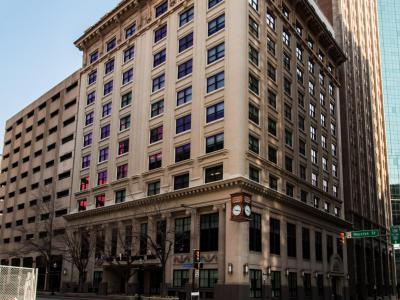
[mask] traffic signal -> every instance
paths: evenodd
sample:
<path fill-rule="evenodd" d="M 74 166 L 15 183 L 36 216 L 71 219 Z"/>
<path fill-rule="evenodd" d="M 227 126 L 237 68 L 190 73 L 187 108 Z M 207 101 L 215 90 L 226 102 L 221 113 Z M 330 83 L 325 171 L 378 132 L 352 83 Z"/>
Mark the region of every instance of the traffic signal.
<path fill-rule="evenodd" d="M 345 233 L 344 232 L 340 232 L 340 240 L 343 245 L 345 242 Z"/>
<path fill-rule="evenodd" d="M 200 269 L 200 250 L 196 249 L 194 249 L 193 254 L 193 261 L 194 269 Z"/>

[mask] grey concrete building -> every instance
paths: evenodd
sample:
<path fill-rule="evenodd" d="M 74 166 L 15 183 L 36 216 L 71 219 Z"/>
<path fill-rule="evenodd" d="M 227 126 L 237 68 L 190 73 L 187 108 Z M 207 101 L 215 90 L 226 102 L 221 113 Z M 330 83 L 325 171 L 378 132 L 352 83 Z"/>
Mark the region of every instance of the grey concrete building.
<path fill-rule="evenodd" d="M 65 230 L 65 221 L 63 217 L 69 212 L 73 167 L 78 105 L 79 83 L 80 73 L 78 71 L 67 78 L 8 120 L 5 125 L 6 129 L 1 167 L 0 182 L 0 208 L 2 212 L 0 219 L 0 264 L 5 265 L 32 267 L 39 267 L 38 289 L 49 288 L 49 284 L 53 284 L 54 288 L 60 287 L 62 264 L 62 252 L 59 246 Z"/>

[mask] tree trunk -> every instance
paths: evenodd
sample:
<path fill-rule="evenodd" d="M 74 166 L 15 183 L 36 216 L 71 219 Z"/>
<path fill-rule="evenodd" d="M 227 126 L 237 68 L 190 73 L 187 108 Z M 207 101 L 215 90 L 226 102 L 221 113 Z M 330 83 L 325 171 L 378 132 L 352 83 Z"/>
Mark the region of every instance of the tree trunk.
<path fill-rule="evenodd" d="M 85 272 L 83 271 L 79 271 L 79 292 L 84 292 L 83 289 L 84 291 L 85 276 Z"/>
<path fill-rule="evenodd" d="M 162 264 L 161 269 L 162 267 L 161 274 L 162 278 L 161 283 L 161 295 L 162 297 L 166 297 L 167 293 L 166 288 L 166 278 L 165 273 L 166 273 L 165 271 L 166 267 L 165 269 L 165 264 Z"/>

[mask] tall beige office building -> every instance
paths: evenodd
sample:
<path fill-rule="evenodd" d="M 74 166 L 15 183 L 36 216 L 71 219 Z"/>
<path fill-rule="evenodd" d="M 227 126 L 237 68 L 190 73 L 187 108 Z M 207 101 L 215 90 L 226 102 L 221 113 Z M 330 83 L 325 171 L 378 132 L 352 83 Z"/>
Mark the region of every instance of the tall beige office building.
<path fill-rule="evenodd" d="M 71 229 L 86 228 L 95 233 L 89 240 L 91 252 L 85 286 L 101 293 L 129 293 L 154 294 L 159 292 L 162 274 L 156 254 L 166 242 L 163 236 L 171 237 L 174 241 L 165 272 L 168 293 L 184 299 L 192 289 L 193 277 L 191 267 L 193 249 L 200 249 L 203 266 L 196 281 L 202 298 L 225 299 L 245 299 L 265 297 L 329 299 L 344 296 L 347 291 L 347 257 L 338 235 L 349 224 L 344 221 L 338 67 L 346 58 L 335 41 L 333 28 L 313 1 L 208 0 L 204 1 L 141 1 L 125 0 L 86 31 L 75 43 L 83 54 L 71 211 L 67 218 Z M 76 281 L 74 266 L 68 266 L 63 281 Z M 157 247 L 152 247 L 148 238 L 135 238 L 137 232 L 142 237 L 151 237 Z M 126 275 L 130 267 L 136 270 L 129 279 Z"/>
<path fill-rule="evenodd" d="M 380 229 L 383 237 L 374 239 L 366 239 L 348 242 L 348 252 L 350 283 L 350 288 L 352 299 L 366 299 L 378 296 L 390 296 L 394 292 L 395 282 L 393 250 L 390 244 L 388 233 L 391 222 L 391 213 L 387 161 L 381 69 L 377 1 L 351 0 L 320 0 L 321 5 L 329 19 L 333 22 L 336 33 L 337 40 L 345 52 L 348 60 L 342 67 L 340 71 L 340 79 L 342 83 L 341 96 L 341 115 L 343 148 L 342 152 L 344 169 L 343 177 L 344 183 L 344 199 L 346 220 L 353 224 L 353 230 Z"/>
<path fill-rule="evenodd" d="M 39 278 L 38 285 L 39 289 L 49 288 L 50 278 L 47 278 L 51 271 L 53 288 L 58 289 L 61 280 L 62 254 L 58 246 L 65 230 L 65 221 L 63 217 L 68 213 L 70 202 L 74 149 L 76 128 L 80 73 L 76 72 L 67 78 L 7 121 L 0 175 L 0 208 L 3 212 L 0 216 L 0 265 L 7 265 L 39 268 Z M 51 263 L 52 267 L 46 269 L 46 262 Z"/>

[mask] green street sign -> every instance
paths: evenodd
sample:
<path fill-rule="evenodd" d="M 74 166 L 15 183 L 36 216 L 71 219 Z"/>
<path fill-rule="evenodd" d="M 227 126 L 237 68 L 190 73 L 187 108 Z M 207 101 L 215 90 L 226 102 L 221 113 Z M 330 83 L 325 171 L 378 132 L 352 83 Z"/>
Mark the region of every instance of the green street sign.
<path fill-rule="evenodd" d="M 390 231 L 390 235 L 391 243 L 394 244 L 400 244 L 400 226 L 396 225 L 398 226 L 391 226 Z"/>
<path fill-rule="evenodd" d="M 378 229 L 371 229 L 373 230 L 368 230 L 356 231 L 346 232 L 346 238 L 349 239 L 363 238 L 376 237 L 380 235 L 380 230 Z"/>

